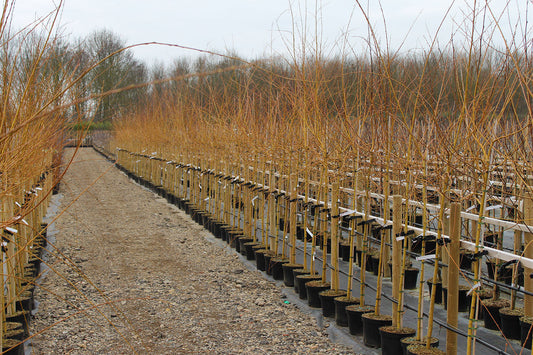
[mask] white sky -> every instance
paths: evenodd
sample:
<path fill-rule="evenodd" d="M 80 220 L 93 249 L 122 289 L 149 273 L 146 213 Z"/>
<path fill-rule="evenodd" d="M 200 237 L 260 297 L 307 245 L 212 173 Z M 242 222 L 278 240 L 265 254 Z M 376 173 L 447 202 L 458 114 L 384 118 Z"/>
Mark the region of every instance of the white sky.
<path fill-rule="evenodd" d="M 286 47 L 281 38 L 290 39 L 292 28 L 291 14 L 288 10 L 291 3 L 297 24 L 302 22 L 299 7 L 305 6 L 306 1 L 286 0 L 90 0 L 65 0 L 60 21 L 63 31 L 73 37 L 83 37 L 97 29 L 106 28 L 114 32 L 130 44 L 156 41 L 222 52 L 232 49 L 247 59 L 268 56 L 272 53 L 287 53 Z M 433 35 L 453 0 L 382 0 L 381 4 L 387 25 L 390 43 L 395 47 L 399 45 L 412 27 L 404 45 L 405 50 L 423 47 Z M 367 26 L 360 10 L 354 7 L 354 0 L 331 0 L 319 2 L 321 7 L 322 41 L 326 52 L 330 51 L 333 45 L 341 43 L 339 39 L 348 26 L 348 43 L 358 51 L 362 46 L 362 38 L 367 37 Z M 14 27 L 19 28 L 45 15 L 55 7 L 53 0 L 17 0 L 12 20 Z M 159 46 L 135 48 L 135 55 L 149 64 L 156 62 L 170 63 L 173 58 L 186 55 L 195 56 L 194 52 Z M 474 1 L 458 0 L 452 7 L 452 14 L 441 31 L 440 41 L 448 43 L 452 31 L 456 32 L 464 16 L 461 12 L 472 13 L 467 4 Z M 368 1 L 372 24 L 376 26 L 379 37 L 385 40 L 378 0 L 361 0 L 366 9 Z M 504 28 L 509 28 L 508 21 L 515 23 L 519 15 L 525 23 L 525 3 L 530 0 L 511 0 L 511 20 L 506 19 L 501 21 Z M 309 28 L 313 28 L 315 1 L 307 1 Z M 496 14 L 501 13 L 505 0 L 492 0 L 491 5 Z M 518 10 L 518 3 L 523 8 Z M 352 10 L 354 14 L 350 22 Z"/>

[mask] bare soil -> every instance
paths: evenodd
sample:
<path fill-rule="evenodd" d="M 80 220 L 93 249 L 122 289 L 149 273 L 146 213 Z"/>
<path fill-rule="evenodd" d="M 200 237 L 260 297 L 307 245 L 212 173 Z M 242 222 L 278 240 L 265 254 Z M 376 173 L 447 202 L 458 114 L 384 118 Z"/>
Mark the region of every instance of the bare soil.
<path fill-rule="evenodd" d="M 249 271 L 234 252 L 220 246 L 210 234 L 181 211 L 153 193 L 135 184 L 89 147 L 79 151 L 61 183 L 61 213 L 52 227 L 57 231 L 47 263 L 50 267 L 36 291 L 36 299 L 39 303 L 32 325 L 32 352 L 38 354 L 120 354 L 239 353 L 305 354 L 314 353 L 343 354 L 353 353 L 349 348 L 330 342 L 324 329 L 317 327 L 315 319 L 302 313 L 295 305 L 287 303 L 280 289 L 257 271 Z M 72 156 L 74 149 L 66 149 L 64 163 Z"/>

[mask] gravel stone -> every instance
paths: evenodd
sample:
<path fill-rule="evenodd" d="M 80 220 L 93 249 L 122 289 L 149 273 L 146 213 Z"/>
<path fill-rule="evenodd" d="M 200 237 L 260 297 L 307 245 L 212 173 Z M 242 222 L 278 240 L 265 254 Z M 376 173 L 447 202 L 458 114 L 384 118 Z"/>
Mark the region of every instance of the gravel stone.
<path fill-rule="evenodd" d="M 278 286 L 264 278 L 260 272 L 246 269 L 235 254 L 212 242 L 212 236 L 183 212 L 151 192 L 135 184 L 90 148 L 81 148 L 61 183 L 61 214 L 54 223 L 55 240 L 49 247 L 47 262 L 49 269 L 41 279 L 35 295 L 39 305 L 31 326 L 33 354 L 171 354 L 194 353 L 241 354 L 353 354 L 351 348 L 330 341 L 324 328 L 319 328 L 314 318 L 301 312 L 295 305 L 284 303 L 285 297 Z M 64 159 L 66 164 L 72 156 L 74 149 L 66 149 Z"/>

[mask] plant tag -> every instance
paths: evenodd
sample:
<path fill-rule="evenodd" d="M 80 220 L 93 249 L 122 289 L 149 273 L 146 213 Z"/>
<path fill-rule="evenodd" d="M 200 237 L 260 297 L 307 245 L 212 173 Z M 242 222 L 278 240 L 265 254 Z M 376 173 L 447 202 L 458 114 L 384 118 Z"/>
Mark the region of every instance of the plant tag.
<path fill-rule="evenodd" d="M 209 197 L 208 197 L 203 200 L 206 201 L 207 201 L 211 198 Z"/>
<path fill-rule="evenodd" d="M 16 205 L 20 208 L 21 208 L 21 205 L 17 202 L 15 202 Z"/>
<path fill-rule="evenodd" d="M 435 259 L 436 255 L 434 254 L 430 254 L 428 255 L 420 256 L 415 259 L 418 261 L 426 260 Z"/>
<path fill-rule="evenodd" d="M 39 187 L 34 188 L 38 191 L 42 191 L 42 189 L 43 188 Z"/>
<path fill-rule="evenodd" d="M 306 228 L 307 233 L 312 237 L 313 237 L 313 235 L 311 231 L 310 232 L 309 228 Z"/>
<path fill-rule="evenodd" d="M 401 241 L 405 239 L 405 237 L 403 236 L 398 236 L 400 237 L 396 237 L 396 241 Z"/>
<path fill-rule="evenodd" d="M 468 291 L 467 296 L 471 294 L 474 290 L 480 287 L 481 287 L 481 283 L 480 282 L 476 282 L 478 283 L 474 284 L 472 288 Z"/>
<path fill-rule="evenodd" d="M 20 220 L 23 221 L 21 222 L 27 226 L 29 226 L 28 222 L 24 219 Z"/>
<path fill-rule="evenodd" d="M 339 217 L 342 218 L 342 217 L 358 212 L 355 210 L 350 210 L 346 211 L 340 214 Z"/>
<path fill-rule="evenodd" d="M 259 197 L 258 195 L 254 197 L 251 201 L 252 205 L 255 206 L 255 205 L 254 201 Z"/>
<path fill-rule="evenodd" d="M 15 234 L 18 233 L 18 230 L 10 227 L 5 227 L 5 230 L 11 233 L 11 234 Z"/>

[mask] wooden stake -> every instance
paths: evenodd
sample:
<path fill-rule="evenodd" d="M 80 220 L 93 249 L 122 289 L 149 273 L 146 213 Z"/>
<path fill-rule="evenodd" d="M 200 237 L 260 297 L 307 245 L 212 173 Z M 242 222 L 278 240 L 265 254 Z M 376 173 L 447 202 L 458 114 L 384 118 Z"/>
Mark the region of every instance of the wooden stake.
<path fill-rule="evenodd" d="M 523 201 L 523 206 L 524 224 L 531 225 L 533 224 L 533 199 L 531 189 L 533 189 L 533 180 L 528 180 L 528 186 L 529 186 L 524 194 Z M 524 241 L 525 245 L 524 256 L 527 258 L 533 258 L 533 233 L 528 233 L 524 232 Z M 524 287 L 526 291 L 533 292 L 533 279 L 527 276 L 533 273 L 533 269 L 524 268 L 524 278 Z M 533 296 L 524 295 L 524 312 L 525 316 L 533 316 Z"/>
<path fill-rule="evenodd" d="M 399 195 L 393 195 L 393 212 L 392 245 L 392 295 L 395 300 L 399 300 L 400 286 L 399 282 L 400 278 L 401 256 L 401 246 L 402 242 L 396 240 L 396 236 L 402 231 L 402 197 Z M 399 306 L 399 304 L 392 302 L 393 326 L 399 327 L 399 318 L 397 317 Z"/>
<path fill-rule="evenodd" d="M 332 288 L 336 291 L 339 291 L 339 282 L 338 277 L 339 273 L 338 264 L 338 234 L 339 206 L 338 202 L 340 185 L 338 180 L 332 184 L 332 195 L 331 228 L 331 241 L 332 245 L 331 260 L 333 267 L 331 271 Z"/>
<path fill-rule="evenodd" d="M 450 242 L 448 248 L 448 253 L 443 253 L 443 255 L 448 254 L 449 258 L 447 278 L 448 279 L 447 310 L 447 324 L 457 329 L 458 324 L 459 280 L 459 254 L 461 230 L 461 216 L 460 218 L 461 206 L 458 202 L 451 205 L 450 221 Z M 457 333 L 451 330 L 447 330 L 446 343 L 446 351 L 448 355 L 453 355 L 457 354 Z"/>
<path fill-rule="evenodd" d="M 297 174 L 291 174 L 289 187 L 290 187 L 290 233 L 290 263 L 295 265 L 296 261 L 296 239 L 297 217 Z"/>

